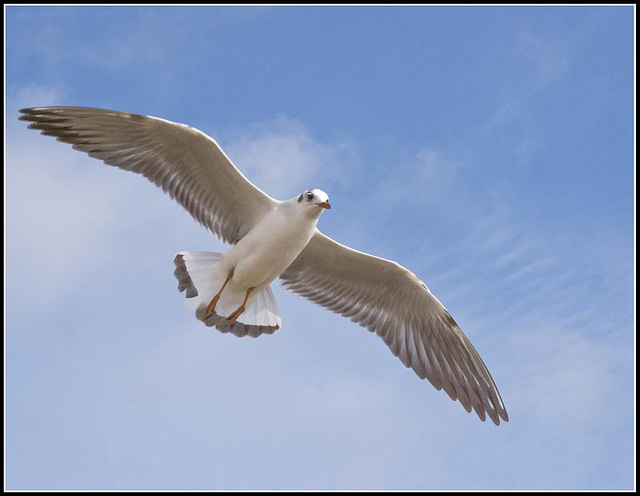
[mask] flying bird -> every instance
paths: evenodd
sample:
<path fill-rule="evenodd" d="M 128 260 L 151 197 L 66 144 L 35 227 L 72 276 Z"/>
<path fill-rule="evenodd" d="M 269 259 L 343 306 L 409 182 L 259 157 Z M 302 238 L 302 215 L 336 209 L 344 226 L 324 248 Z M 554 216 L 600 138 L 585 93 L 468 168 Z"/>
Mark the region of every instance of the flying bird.
<path fill-rule="evenodd" d="M 32 122 L 28 126 L 110 165 L 141 174 L 161 188 L 180 204 L 200 223 L 232 247 L 225 253 L 179 251 L 174 260 L 178 288 L 193 304 L 196 317 L 206 325 L 241 337 L 275 333 L 283 324 L 269 283 L 280 277 L 285 288 L 350 319 L 380 336 L 402 363 L 439 390 L 444 389 L 452 400 L 458 400 L 469 413 L 473 409 L 483 422 L 488 417 L 497 425 L 509 418 L 496 385 L 481 357 L 447 310 L 416 275 L 397 263 L 349 248 L 321 233 L 316 226 L 323 212 L 331 208 L 328 194 L 319 189 L 308 189 L 285 201 L 276 200 L 252 184 L 234 165 L 214 139 L 192 127 L 155 117 L 100 109 L 77 107 L 37 107 L 21 109 L 19 120 Z"/>

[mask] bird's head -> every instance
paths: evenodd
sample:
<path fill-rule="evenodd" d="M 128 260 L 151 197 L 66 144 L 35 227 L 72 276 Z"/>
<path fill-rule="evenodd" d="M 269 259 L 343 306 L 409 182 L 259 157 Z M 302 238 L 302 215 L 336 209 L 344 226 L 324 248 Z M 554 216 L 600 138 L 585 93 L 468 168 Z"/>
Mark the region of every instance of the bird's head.
<path fill-rule="evenodd" d="M 297 197 L 297 201 L 301 208 L 304 208 L 308 215 L 315 217 L 319 217 L 324 210 L 331 208 L 328 195 L 323 191 L 319 189 L 311 189 L 303 192 Z"/>

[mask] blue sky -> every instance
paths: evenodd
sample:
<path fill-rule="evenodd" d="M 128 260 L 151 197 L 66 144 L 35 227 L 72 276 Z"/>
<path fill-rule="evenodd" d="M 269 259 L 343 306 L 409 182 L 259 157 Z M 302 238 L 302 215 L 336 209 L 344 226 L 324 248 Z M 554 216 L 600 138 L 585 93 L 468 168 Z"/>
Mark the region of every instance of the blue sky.
<path fill-rule="evenodd" d="M 559 489 L 632 488 L 634 484 L 634 291 L 633 10 L 629 7 L 423 7 L 237 8 L 7 7 L 6 12 L 6 486 L 11 489 Z M 92 106 L 153 115 L 195 126 L 215 138 L 238 166 L 258 187 L 283 200 L 315 186 L 330 193 L 333 209 L 323 215 L 319 228 L 340 242 L 400 262 L 417 274 L 446 306 L 481 353 L 502 393 L 512 421 L 499 427 L 483 423 L 401 364 L 376 335 L 273 284 L 284 327 L 272 336 L 240 339 L 205 328 L 185 307 L 172 273 L 174 253 L 184 250 L 221 251 L 228 249 L 204 230 L 180 206 L 141 177 L 116 170 L 26 128 L 17 118 L 18 107 L 46 105 Z"/>

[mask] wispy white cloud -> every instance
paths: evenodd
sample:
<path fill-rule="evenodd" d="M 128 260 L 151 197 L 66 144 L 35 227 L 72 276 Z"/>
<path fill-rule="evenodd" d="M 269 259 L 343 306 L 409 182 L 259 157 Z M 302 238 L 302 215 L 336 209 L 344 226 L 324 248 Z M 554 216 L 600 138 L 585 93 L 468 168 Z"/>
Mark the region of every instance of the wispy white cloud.
<path fill-rule="evenodd" d="M 305 125 L 294 119 L 280 116 L 271 122 L 254 124 L 248 128 L 233 131 L 229 138 L 220 143 L 234 162 L 254 183 L 274 197 L 281 199 L 287 199 L 295 196 L 305 189 L 316 188 L 324 189 L 328 192 L 349 188 L 358 169 L 360 160 L 354 145 L 348 142 L 326 143 L 316 138 Z"/>
<path fill-rule="evenodd" d="M 430 206 L 430 208 L 439 210 L 446 207 L 449 197 L 456 194 L 458 190 L 457 183 L 459 172 L 463 165 L 460 160 L 451 157 L 446 151 L 433 148 L 420 149 L 407 163 L 399 163 L 388 173 L 388 177 L 379 183 L 378 188 L 371 192 L 371 196 L 375 198 L 384 198 L 388 201 L 398 204 Z"/>
<path fill-rule="evenodd" d="M 502 80 L 494 109 L 487 117 L 481 131 L 487 141 L 501 140 L 503 145 L 512 155 L 515 163 L 523 165 L 530 164 L 532 159 L 546 144 L 541 138 L 541 129 L 534 124 L 532 116 L 536 114 L 537 103 L 545 91 L 561 83 L 570 72 L 575 48 L 575 41 L 543 34 L 522 26 L 514 34 L 514 43 L 503 63 L 504 80 Z M 508 128 L 509 132 L 498 132 Z"/>
<path fill-rule="evenodd" d="M 524 60 L 529 63 L 535 75 L 534 81 L 534 88 L 540 88 L 563 77 L 566 73 L 570 64 L 570 57 L 569 50 L 563 39 L 553 39 L 535 33 L 528 29 L 522 29 L 519 33 L 519 38 L 514 48 L 515 56 L 518 60 Z"/>

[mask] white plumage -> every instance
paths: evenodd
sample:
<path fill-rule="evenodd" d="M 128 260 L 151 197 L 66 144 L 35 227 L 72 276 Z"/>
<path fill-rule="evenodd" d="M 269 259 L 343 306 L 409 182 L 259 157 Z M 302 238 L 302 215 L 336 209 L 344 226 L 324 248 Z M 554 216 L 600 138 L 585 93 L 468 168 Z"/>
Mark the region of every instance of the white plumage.
<path fill-rule="evenodd" d="M 193 128 L 154 117 L 81 107 L 42 107 L 22 109 L 21 120 L 31 121 L 29 127 L 56 138 L 111 165 L 142 174 L 186 208 L 193 217 L 224 241 L 234 246 L 226 253 L 179 252 L 175 258 L 175 275 L 188 300 L 193 301 L 197 317 L 207 325 L 238 336 L 271 334 L 283 325 L 269 284 L 279 276 L 283 281 L 284 287 L 352 320 L 380 336 L 402 363 L 462 404 L 467 411 L 473 409 L 484 422 L 487 415 L 497 425 L 508 416 L 496 385 L 483 361 L 450 314 L 417 276 L 395 262 L 356 251 L 334 241 L 316 229 L 321 212 L 330 207 L 327 194 L 314 188 L 286 201 L 275 200 L 251 184 L 232 163 L 213 139 Z"/>

